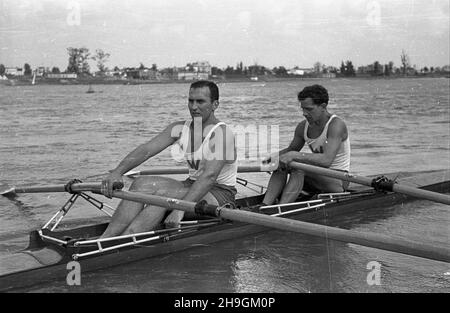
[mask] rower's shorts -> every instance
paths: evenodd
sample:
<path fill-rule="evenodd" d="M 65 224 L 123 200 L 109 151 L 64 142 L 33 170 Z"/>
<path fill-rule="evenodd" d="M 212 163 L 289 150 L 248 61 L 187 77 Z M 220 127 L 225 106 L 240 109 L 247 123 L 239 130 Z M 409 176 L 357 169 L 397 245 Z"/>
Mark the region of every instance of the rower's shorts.
<path fill-rule="evenodd" d="M 216 183 L 213 186 L 209 191 L 216 199 L 218 201 L 219 205 L 230 204 L 234 206 L 235 208 L 235 197 L 237 193 L 237 191 L 235 187 Z M 185 187 L 190 188 L 193 184 L 195 181 L 189 178 L 182 182 Z"/>

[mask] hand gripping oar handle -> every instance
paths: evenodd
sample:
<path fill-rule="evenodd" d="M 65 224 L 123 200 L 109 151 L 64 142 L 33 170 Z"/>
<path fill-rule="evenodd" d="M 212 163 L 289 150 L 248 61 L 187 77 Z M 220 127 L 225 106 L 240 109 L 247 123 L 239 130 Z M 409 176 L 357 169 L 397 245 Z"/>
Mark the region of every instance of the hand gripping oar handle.
<path fill-rule="evenodd" d="M 334 178 L 367 186 L 385 190 L 386 191 L 391 191 L 415 197 L 429 200 L 446 204 L 450 204 L 450 196 L 448 195 L 417 188 L 405 186 L 392 182 L 383 182 L 377 183 L 376 179 L 360 176 L 344 172 L 329 169 L 296 162 L 290 162 L 289 167 L 310 173 Z"/>
<path fill-rule="evenodd" d="M 124 183 L 122 182 L 114 182 L 113 185 L 113 190 L 119 190 L 123 189 L 124 185 Z"/>

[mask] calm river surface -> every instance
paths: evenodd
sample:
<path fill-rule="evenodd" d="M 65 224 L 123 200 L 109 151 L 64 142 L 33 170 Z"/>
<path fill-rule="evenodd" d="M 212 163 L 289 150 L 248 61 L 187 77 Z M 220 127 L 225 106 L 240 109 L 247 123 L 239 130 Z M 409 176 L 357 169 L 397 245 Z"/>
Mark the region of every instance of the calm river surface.
<path fill-rule="evenodd" d="M 71 288 L 63 281 L 43 284 L 23 291 L 64 292 L 448 292 L 450 285 L 450 267 L 446 264 L 363 247 L 278 231 L 270 231 L 263 234 L 202 247 L 92 273 L 83 273 L 81 286 Z M 189 118 L 187 107 L 188 84 L 160 84 L 156 85 L 95 85 L 93 94 L 87 94 L 87 86 L 34 86 L 0 87 L 0 186 L 65 183 L 74 177 L 88 182 L 88 177 L 103 173 L 112 168 L 133 148 L 151 138 L 171 121 Z M 231 125 L 279 125 L 281 148 L 289 143 L 296 125 L 302 118 L 295 95 L 304 87 L 316 83 L 322 83 L 330 92 L 329 110 L 345 119 L 350 130 L 352 147 L 352 172 L 364 175 L 380 173 L 407 172 L 450 168 L 450 108 L 448 79 L 421 79 L 367 80 L 310 80 L 283 82 L 224 83 L 219 85 L 221 99 L 217 117 Z M 448 245 L 450 232 L 450 214 L 447 206 L 424 201 L 417 201 L 409 204 L 364 214 L 355 214 L 334 223 L 340 227 L 380 233 L 428 243 Z M 43 225 L 68 197 L 61 194 L 23 194 L 18 198 L 21 203 L 15 203 L 0 197 L 0 256 L 7 255 L 25 246 L 28 232 Z M 83 204 L 69 213 L 67 220 L 80 223 L 101 215 Z M 374 259 L 382 264 L 381 286 L 367 285 L 367 263 Z M 166 152 L 144 164 L 142 168 L 179 165 Z M 268 174 L 240 175 L 254 182 L 266 183 Z M 254 193 L 240 187 L 240 196 Z M 240 163 L 252 163 L 248 158 Z M 107 200 L 114 205 L 118 202 Z"/>

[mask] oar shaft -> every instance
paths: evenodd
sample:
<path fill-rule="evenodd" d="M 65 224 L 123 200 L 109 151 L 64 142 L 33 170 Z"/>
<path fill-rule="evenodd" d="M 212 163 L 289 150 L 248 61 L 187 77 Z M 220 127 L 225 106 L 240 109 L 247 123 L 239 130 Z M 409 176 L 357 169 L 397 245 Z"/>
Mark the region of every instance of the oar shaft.
<path fill-rule="evenodd" d="M 65 185 L 47 185 L 43 186 L 17 187 L 11 188 L 13 189 L 7 192 L 23 193 L 33 193 L 56 192 L 66 192 Z M 102 185 L 98 183 L 76 183 L 71 185 L 71 189 L 75 192 L 88 191 L 99 191 Z"/>
<path fill-rule="evenodd" d="M 415 256 L 447 262 L 450 262 L 450 250 L 445 247 L 435 247 L 428 245 L 389 237 L 370 233 L 361 233 L 349 230 L 339 229 L 327 226 L 308 223 L 295 220 L 276 217 L 240 210 L 236 210 L 224 208 L 210 210 L 217 216 L 222 218 L 245 223 L 255 224 L 287 231 L 292 231 L 304 234 L 322 237 L 323 238 L 353 243 L 366 246 Z M 160 206 L 171 209 L 175 209 L 190 212 L 195 212 L 196 203 L 177 199 L 126 191 L 114 191 L 113 196 L 122 199 Z"/>
<path fill-rule="evenodd" d="M 445 204 L 450 205 L 450 196 L 445 194 L 430 191 L 422 189 L 409 187 L 403 185 L 395 184 L 393 186 L 393 191 L 399 193 L 408 195 L 433 201 Z"/>
<path fill-rule="evenodd" d="M 346 181 L 368 186 L 373 187 L 373 179 L 367 177 L 359 176 L 350 173 L 342 172 L 325 168 L 315 166 L 307 164 L 295 162 L 290 162 L 289 167 L 300 170 L 317 175 L 321 175 Z M 393 184 L 392 191 L 403 194 L 419 198 L 421 198 L 437 202 L 446 204 L 450 204 L 450 197 L 449 195 L 433 192 L 421 189 L 397 184 Z"/>
<path fill-rule="evenodd" d="M 161 196 L 144 194 L 136 192 L 125 191 L 117 190 L 113 192 L 113 197 L 120 198 L 120 199 L 149 204 L 159 206 L 170 209 L 180 210 L 193 213 L 195 212 L 196 203 L 188 201 L 172 198 L 165 197 Z"/>
<path fill-rule="evenodd" d="M 256 224 L 287 231 L 291 231 L 300 233 L 338 241 L 352 243 L 365 246 L 395 252 L 430 259 L 446 262 L 450 262 L 450 250 L 444 247 L 436 247 L 405 240 L 372 233 L 365 233 L 342 229 L 283 218 L 264 215 L 246 211 L 237 211 L 223 208 L 220 212 L 220 216 L 226 219 L 235 220 L 235 216 L 239 215 L 239 221 Z"/>
<path fill-rule="evenodd" d="M 188 174 L 189 170 L 185 167 L 158 167 L 160 168 L 155 168 L 138 171 L 134 172 L 132 171 L 124 175 L 130 176 L 137 175 L 165 175 L 184 174 Z M 256 165 L 252 166 L 238 166 L 238 172 L 241 173 L 259 172 L 272 171 L 275 169 L 273 167 L 262 165 L 263 166 Z"/>

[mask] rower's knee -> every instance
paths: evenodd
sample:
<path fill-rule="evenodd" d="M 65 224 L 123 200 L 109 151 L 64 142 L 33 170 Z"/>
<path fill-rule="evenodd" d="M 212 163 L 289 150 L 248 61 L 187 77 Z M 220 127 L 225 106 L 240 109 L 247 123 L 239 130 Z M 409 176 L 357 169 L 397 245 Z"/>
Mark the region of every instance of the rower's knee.
<path fill-rule="evenodd" d="M 148 179 L 148 177 L 138 177 L 134 179 L 130 187 L 130 190 L 134 191 L 138 191 L 143 189 L 150 185 L 151 184 Z"/>
<path fill-rule="evenodd" d="M 137 191 L 149 191 L 166 190 L 175 185 L 181 183 L 176 180 L 164 177 L 154 176 L 142 176 L 136 178 L 131 185 L 130 190 Z"/>
<path fill-rule="evenodd" d="M 124 233 L 125 234 L 131 234 L 148 231 L 155 228 L 159 224 L 160 224 L 168 210 L 166 208 L 154 206 L 146 206 L 133 221 L 129 224 Z"/>
<path fill-rule="evenodd" d="M 137 177 L 130 187 L 130 191 L 144 192 L 149 194 L 168 197 L 172 197 L 180 199 L 185 195 L 188 189 L 184 186 L 182 182 L 171 178 L 155 176 L 149 177 Z"/>

